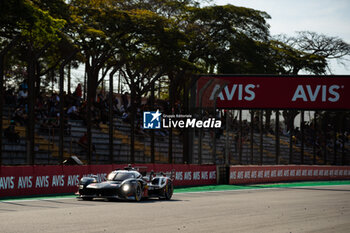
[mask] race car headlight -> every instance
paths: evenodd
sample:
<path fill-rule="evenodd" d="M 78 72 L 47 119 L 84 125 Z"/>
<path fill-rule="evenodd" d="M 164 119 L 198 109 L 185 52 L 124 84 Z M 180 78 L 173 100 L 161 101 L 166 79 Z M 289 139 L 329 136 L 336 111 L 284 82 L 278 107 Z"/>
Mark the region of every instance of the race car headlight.
<path fill-rule="evenodd" d="M 122 189 L 125 193 L 126 192 L 130 190 L 130 185 L 129 184 L 124 184 L 126 185 L 123 185 Z"/>

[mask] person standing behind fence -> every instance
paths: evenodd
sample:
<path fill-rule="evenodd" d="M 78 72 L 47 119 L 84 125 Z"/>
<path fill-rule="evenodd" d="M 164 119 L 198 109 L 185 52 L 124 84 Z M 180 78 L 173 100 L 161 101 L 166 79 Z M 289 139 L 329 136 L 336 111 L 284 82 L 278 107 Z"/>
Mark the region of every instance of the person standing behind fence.
<path fill-rule="evenodd" d="M 121 97 L 122 101 L 122 104 L 124 108 L 124 111 L 127 111 L 128 106 L 129 102 L 128 104 L 128 98 L 127 94 L 129 93 L 125 92 Z"/>
<path fill-rule="evenodd" d="M 4 136 L 7 138 L 8 142 L 13 143 L 19 143 L 20 141 L 20 137 L 18 133 L 18 132 L 15 131 L 15 123 L 12 119 L 11 122 L 9 126 L 4 130 Z"/>
<path fill-rule="evenodd" d="M 79 106 L 80 106 L 80 105 L 82 98 L 82 88 L 80 83 L 79 82 L 73 94 L 76 98 L 77 102 L 76 105 Z"/>
<path fill-rule="evenodd" d="M 25 104 L 27 100 L 28 94 L 28 90 L 26 89 L 22 89 L 24 88 L 20 87 L 20 91 L 19 91 L 17 99 L 18 101 L 18 105 L 25 105 Z"/>

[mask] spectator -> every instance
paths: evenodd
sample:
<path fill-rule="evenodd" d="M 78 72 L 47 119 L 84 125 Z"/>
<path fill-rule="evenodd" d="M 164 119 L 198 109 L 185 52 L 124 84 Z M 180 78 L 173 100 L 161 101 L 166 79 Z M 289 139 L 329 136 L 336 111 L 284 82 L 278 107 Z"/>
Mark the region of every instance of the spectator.
<path fill-rule="evenodd" d="M 28 89 L 27 80 L 24 80 L 20 85 L 20 87 L 19 88 L 23 90 L 27 90 Z"/>
<path fill-rule="evenodd" d="M 78 84 L 73 94 L 73 95 L 79 99 L 80 101 L 82 97 L 82 88 L 80 83 L 78 83 Z"/>
<path fill-rule="evenodd" d="M 126 111 L 124 112 L 123 112 L 122 116 L 122 120 L 127 123 L 130 123 L 129 113 Z"/>
<path fill-rule="evenodd" d="M 96 128 L 100 129 L 100 125 L 101 119 L 100 120 L 101 112 L 99 108 L 95 108 L 94 106 L 91 109 L 92 117 L 91 121 L 93 125 L 94 124 Z"/>
<path fill-rule="evenodd" d="M 7 89 L 5 92 L 5 104 L 10 106 L 13 107 L 16 105 L 16 98 L 14 88 L 9 88 L 11 89 Z"/>
<path fill-rule="evenodd" d="M 12 119 L 15 120 L 13 121 L 18 123 L 22 126 L 25 125 L 27 121 L 27 113 L 26 115 L 24 107 L 20 107 L 16 109 L 12 115 Z"/>
<path fill-rule="evenodd" d="M 20 139 L 20 138 L 19 134 L 15 131 L 15 122 L 12 120 L 10 125 L 6 128 L 4 132 L 4 136 L 7 138 L 8 142 L 17 143 L 19 143 Z"/>
<path fill-rule="evenodd" d="M 40 119 L 47 118 L 47 109 L 45 108 L 45 104 L 44 100 L 45 101 L 42 95 L 42 94 L 41 92 L 36 100 L 35 109 L 35 110 L 37 118 Z"/>
<path fill-rule="evenodd" d="M 74 105 L 72 105 L 70 104 L 67 111 L 68 117 L 74 120 L 78 120 L 79 118 L 78 110 L 76 106 Z"/>
<path fill-rule="evenodd" d="M 124 111 L 126 111 L 128 107 L 129 103 L 128 105 L 128 95 L 127 97 L 128 93 L 126 91 L 121 97 L 122 101 L 122 105 L 124 109 Z"/>
<path fill-rule="evenodd" d="M 88 149 L 88 141 L 87 132 L 85 132 L 83 136 L 79 139 L 78 143 L 86 152 Z M 93 143 L 92 148 L 93 152 L 95 152 L 95 146 Z"/>
<path fill-rule="evenodd" d="M 57 114 L 59 107 L 59 100 L 60 102 L 59 96 L 55 93 L 53 93 L 49 101 L 49 114 L 51 117 L 55 117 Z"/>
<path fill-rule="evenodd" d="M 114 114 L 118 115 L 116 116 L 121 116 L 121 111 L 118 106 L 119 105 L 119 101 L 117 97 L 114 98 L 113 108 Z"/>
<path fill-rule="evenodd" d="M 18 94 L 17 101 L 18 99 L 18 104 L 20 105 L 24 105 L 26 103 L 28 95 L 28 91 L 29 90 L 25 89 L 20 88 L 20 90 Z"/>

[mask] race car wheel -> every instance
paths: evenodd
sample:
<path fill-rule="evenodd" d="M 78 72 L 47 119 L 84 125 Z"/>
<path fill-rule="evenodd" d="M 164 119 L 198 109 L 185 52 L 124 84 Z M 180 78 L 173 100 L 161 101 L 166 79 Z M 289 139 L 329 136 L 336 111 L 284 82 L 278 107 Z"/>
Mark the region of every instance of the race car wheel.
<path fill-rule="evenodd" d="M 170 181 L 166 184 L 165 189 L 165 193 L 164 191 L 165 198 L 166 200 L 170 200 L 173 194 L 173 185 L 171 181 Z"/>
<path fill-rule="evenodd" d="M 139 184 L 138 182 L 135 190 L 135 201 L 141 201 L 142 195 L 142 190 L 140 182 Z"/>
<path fill-rule="evenodd" d="M 94 198 L 90 197 L 82 197 L 82 200 L 86 201 L 90 201 Z"/>

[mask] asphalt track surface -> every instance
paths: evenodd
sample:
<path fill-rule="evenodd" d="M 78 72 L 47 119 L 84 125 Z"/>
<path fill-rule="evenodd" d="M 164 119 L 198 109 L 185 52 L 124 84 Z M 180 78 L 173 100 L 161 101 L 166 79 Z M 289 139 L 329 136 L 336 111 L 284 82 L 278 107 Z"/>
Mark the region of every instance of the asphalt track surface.
<path fill-rule="evenodd" d="M 152 232 L 286 232 L 350 232 L 350 185 L 335 185 L 331 186 L 310 186 L 279 188 L 251 189 L 211 192 L 197 192 L 175 193 L 172 200 L 168 201 L 153 199 L 145 200 L 139 203 L 120 201 L 108 202 L 103 200 L 89 201 L 81 201 L 71 197 L 27 200 L 8 200 L 0 203 L 0 232 L 8 233 L 17 232 L 33 233 L 40 232 L 50 233 L 63 232 L 67 233 L 74 232 Z"/>

